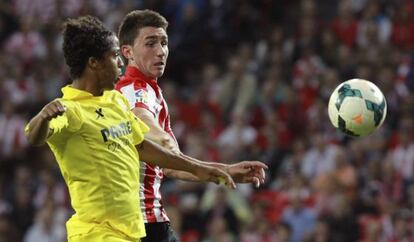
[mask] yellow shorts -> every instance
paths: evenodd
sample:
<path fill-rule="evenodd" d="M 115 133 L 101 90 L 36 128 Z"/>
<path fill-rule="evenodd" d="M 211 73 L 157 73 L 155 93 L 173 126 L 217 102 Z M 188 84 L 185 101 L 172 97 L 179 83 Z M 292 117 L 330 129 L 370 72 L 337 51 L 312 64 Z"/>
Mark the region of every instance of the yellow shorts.
<path fill-rule="evenodd" d="M 103 230 L 94 228 L 93 230 L 89 232 L 84 234 L 80 234 L 71 236 L 68 238 L 68 242 L 138 242 L 142 241 L 140 239 L 136 240 L 130 239 L 123 237 L 116 233 L 113 233 L 107 230 Z"/>

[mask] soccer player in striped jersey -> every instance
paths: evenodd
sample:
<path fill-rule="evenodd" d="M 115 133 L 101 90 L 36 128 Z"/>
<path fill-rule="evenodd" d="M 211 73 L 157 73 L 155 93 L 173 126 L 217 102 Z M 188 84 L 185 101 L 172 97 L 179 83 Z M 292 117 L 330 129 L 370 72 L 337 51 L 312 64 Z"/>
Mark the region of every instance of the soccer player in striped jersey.
<path fill-rule="evenodd" d="M 144 138 L 144 134 L 148 131 L 148 127 L 130 111 L 128 101 L 117 91 L 113 90 L 120 73 L 122 62 L 119 55 L 119 45 L 115 34 L 109 31 L 94 17 L 87 16 L 69 20 L 64 25 L 63 40 L 63 53 L 73 79 L 72 84 L 62 88 L 63 96 L 47 104 L 29 123 L 25 129 L 29 143 L 39 145 L 47 142 L 55 156 L 70 193 L 71 203 L 76 213 L 67 222 L 68 242 L 136 242 L 146 235 L 141 211 L 139 207 L 139 179 L 140 175 L 139 160 L 163 167 L 178 169 L 189 172 L 199 179 L 219 183 L 222 179 L 230 187 L 236 187 L 230 175 L 220 169 L 206 165 L 182 154 L 172 152 Z"/>
<path fill-rule="evenodd" d="M 125 74 L 115 87 L 126 97 L 133 112 L 138 117 L 150 127 L 150 131 L 146 133 L 146 137 L 176 153 L 180 153 L 178 145 L 170 126 L 170 119 L 167 104 L 164 99 L 160 88 L 157 82 L 159 77 L 163 75 L 169 53 L 168 44 L 168 37 L 166 31 L 168 24 L 165 18 L 158 13 L 150 10 L 135 10 L 126 15 L 119 28 L 118 36 L 120 40 L 121 51 L 124 58 L 127 62 L 127 66 Z M 144 217 L 147 235 L 143 242 L 167 242 L 180 241 L 170 227 L 169 220 L 161 202 L 160 186 L 164 175 L 173 178 L 191 181 L 199 181 L 199 179 L 190 173 L 171 169 L 162 169 L 157 165 L 141 162 L 141 207 Z M 257 161 L 246 161 L 230 165 L 218 163 L 207 163 L 227 170 L 236 182 L 251 182 L 259 186 L 264 180 L 264 170 L 267 166 Z"/>

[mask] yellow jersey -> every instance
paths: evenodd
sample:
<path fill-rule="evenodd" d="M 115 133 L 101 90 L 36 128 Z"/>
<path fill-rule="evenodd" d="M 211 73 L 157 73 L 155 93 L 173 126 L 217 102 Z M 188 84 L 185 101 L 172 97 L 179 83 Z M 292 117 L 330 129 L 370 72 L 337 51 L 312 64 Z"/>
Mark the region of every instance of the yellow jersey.
<path fill-rule="evenodd" d="M 135 146 L 143 141 L 145 133 L 150 129 L 129 110 L 128 101 L 117 91 L 105 91 L 102 96 L 96 96 L 84 91 L 67 86 L 62 88 L 63 96 L 60 100 L 66 107 L 66 111 L 63 115 L 51 120 L 49 126 L 52 134 L 48 137 L 47 142 L 55 156 L 70 193 L 71 201 L 75 213 L 67 223 L 68 237 L 86 233 L 96 228 L 114 231 L 127 238 L 137 239 L 145 236 L 145 229 L 139 205 L 139 157 Z"/>

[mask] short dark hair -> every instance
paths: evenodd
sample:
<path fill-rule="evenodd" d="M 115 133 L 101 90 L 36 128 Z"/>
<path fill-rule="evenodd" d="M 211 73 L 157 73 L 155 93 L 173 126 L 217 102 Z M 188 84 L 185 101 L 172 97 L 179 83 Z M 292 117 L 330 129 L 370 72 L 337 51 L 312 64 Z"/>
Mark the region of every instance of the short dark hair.
<path fill-rule="evenodd" d="M 83 72 L 90 57 L 102 58 L 106 52 L 112 48 L 113 43 L 109 37 L 114 35 L 114 33 L 107 29 L 100 20 L 92 16 L 85 16 L 74 19 L 68 19 L 63 26 L 63 51 L 65 60 L 70 69 L 70 76 L 75 79 L 80 77 Z"/>
<path fill-rule="evenodd" d="M 134 10 L 126 15 L 122 21 L 119 27 L 118 32 L 118 36 L 121 47 L 123 45 L 132 45 L 141 28 L 146 27 L 151 27 L 162 28 L 166 30 L 168 26 L 168 21 L 161 15 L 157 12 L 150 10 Z"/>

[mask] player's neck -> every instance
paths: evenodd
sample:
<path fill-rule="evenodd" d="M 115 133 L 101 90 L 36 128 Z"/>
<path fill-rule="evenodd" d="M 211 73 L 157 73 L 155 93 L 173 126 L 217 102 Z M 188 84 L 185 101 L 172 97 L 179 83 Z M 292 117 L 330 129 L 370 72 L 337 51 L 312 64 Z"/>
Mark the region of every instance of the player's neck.
<path fill-rule="evenodd" d="M 91 79 L 81 76 L 83 77 L 78 78 L 73 81 L 71 86 L 74 88 L 85 91 L 90 93 L 94 96 L 100 96 L 103 94 L 103 90 L 97 87 L 96 82 L 97 81 L 92 81 Z"/>
<path fill-rule="evenodd" d="M 158 78 L 156 76 L 155 78 L 150 75 L 147 74 L 140 69 L 142 68 L 137 67 L 139 66 L 134 63 L 128 63 L 128 67 L 132 67 L 137 69 L 145 78 L 149 80 L 153 80 L 157 81 Z"/>

